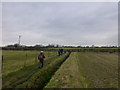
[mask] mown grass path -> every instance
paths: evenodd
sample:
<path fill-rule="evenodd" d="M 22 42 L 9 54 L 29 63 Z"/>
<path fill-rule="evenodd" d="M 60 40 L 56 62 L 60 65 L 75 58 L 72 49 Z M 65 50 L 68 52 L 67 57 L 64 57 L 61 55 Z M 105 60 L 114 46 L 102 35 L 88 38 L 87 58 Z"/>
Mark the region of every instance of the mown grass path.
<path fill-rule="evenodd" d="M 8 75 L 3 75 L 3 83 L 2 84 L 3 88 L 12 88 L 21 83 L 25 81 L 30 77 L 37 71 L 41 69 L 37 68 L 39 67 L 39 63 L 37 62 L 36 64 L 30 65 L 23 68 L 17 70 L 17 71 L 6 74 Z M 51 57 L 47 57 L 45 61 L 45 66 L 47 66 L 48 65 L 56 59 L 58 58 L 58 55 L 52 55 Z"/>
<path fill-rule="evenodd" d="M 63 64 L 60 68 L 55 74 L 50 81 L 46 86 L 45 88 L 117 88 L 118 86 L 118 55 L 116 54 L 105 53 L 101 53 L 83 52 L 72 52 L 70 56 Z"/>

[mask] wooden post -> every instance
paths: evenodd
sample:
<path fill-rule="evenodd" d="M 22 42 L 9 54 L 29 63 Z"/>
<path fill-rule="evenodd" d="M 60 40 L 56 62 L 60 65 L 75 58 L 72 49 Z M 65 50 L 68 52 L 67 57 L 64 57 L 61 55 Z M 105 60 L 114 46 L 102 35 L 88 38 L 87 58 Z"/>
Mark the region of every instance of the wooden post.
<path fill-rule="evenodd" d="M 26 65 L 27 63 L 27 56 L 28 56 L 26 51 Z"/>
<path fill-rule="evenodd" d="M 3 70 L 3 54 L 2 57 L 2 61 L 1 70 Z"/>
<path fill-rule="evenodd" d="M 27 52 L 25 56 L 26 58 L 24 62 L 24 68 L 26 66 L 27 56 Z"/>
<path fill-rule="evenodd" d="M 36 62 L 36 49 L 35 52 L 35 60 L 34 65 Z"/>
<path fill-rule="evenodd" d="M 35 49 L 35 63 L 33 64 L 36 64 L 37 60 L 37 51 Z"/>
<path fill-rule="evenodd" d="M 37 50 L 36 52 L 36 63 L 37 61 Z"/>

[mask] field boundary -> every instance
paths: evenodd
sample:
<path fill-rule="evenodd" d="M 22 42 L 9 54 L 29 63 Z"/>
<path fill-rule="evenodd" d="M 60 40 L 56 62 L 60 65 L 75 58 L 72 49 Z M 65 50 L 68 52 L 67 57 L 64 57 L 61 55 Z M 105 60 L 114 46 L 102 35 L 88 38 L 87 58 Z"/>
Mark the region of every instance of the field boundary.
<path fill-rule="evenodd" d="M 37 72 L 33 75 L 32 74 L 32 78 L 31 76 L 30 79 L 23 83 L 17 86 L 16 88 L 39 88 L 43 89 L 52 77 L 54 74 L 59 68 L 64 61 L 69 57 L 70 53 L 65 53 L 67 54 L 64 54 L 50 64 L 46 67 L 45 67 L 39 71 Z"/>
<path fill-rule="evenodd" d="M 20 75 L 17 77 L 17 79 L 14 79 L 10 81 L 11 83 L 6 84 L 6 82 L 3 81 L 4 82 L 3 84 L 3 88 L 5 88 L 8 87 L 11 88 L 11 87 L 16 87 L 17 85 L 20 84 L 26 81 L 27 80 L 36 72 L 40 69 L 38 68 L 39 67 L 39 63 L 37 63 L 33 65 L 27 66 L 27 67 L 22 68 L 19 70 L 14 72 L 9 73 L 7 76 L 4 76 L 5 79 L 6 79 L 5 81 L 7 81 L 7 79 L 9 80 L 9 77 L 6 77 L 10 75 L 11 76 L 14 77 L 14 75 L 16 75 L 16 74 L 20 74 L 19 72 L 23 73 L 22 72 L 26 72 L 26 71 L 29 71 L 29 76 L 28 73 L 25 73 L 24 75 Z M 47 62 L 45 62 L 46 65 L 49 65 L 50 63 L 55 57 L 57 60 L 58 56 L 54 56 L 48 59 Z M 6 78 L 8 78 L 6 79 Z M 4 85 L 5 84 L 5 85 Z"/>

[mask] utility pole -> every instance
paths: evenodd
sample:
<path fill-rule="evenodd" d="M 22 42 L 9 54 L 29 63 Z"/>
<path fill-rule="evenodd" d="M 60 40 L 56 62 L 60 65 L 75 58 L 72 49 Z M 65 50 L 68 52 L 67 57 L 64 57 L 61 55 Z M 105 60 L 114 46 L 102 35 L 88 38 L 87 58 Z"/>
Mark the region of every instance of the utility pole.
<path fill-rule="evenodd" d="M 19 42 L 18 43 L 20 47 L 20 41 L 21 35 L 19 35 Z"/>

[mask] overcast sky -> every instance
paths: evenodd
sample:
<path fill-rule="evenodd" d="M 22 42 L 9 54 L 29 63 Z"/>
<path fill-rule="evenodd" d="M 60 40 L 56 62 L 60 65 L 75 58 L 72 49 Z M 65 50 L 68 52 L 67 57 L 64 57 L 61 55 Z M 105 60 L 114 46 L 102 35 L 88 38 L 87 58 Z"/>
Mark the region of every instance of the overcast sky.
<path fill-rule="evenodd" d="M 21 3 L 17 2 L 18 3 L 14 3 L 10 2 L 12 3 L 2 3 L 2 23 L 3 27 L 2 28 L 3 32 L 2 33 L 3 37 L 2 44 L 4 45 L 13 44 L 18 42 L 18 35 L 22 35 L 21 40 L 21 44 L 26 45 L 32 45 L 41 44 L 46 45 L 50 44 L 71 45 L 117 45 L 118 43 L 118 3 L 113 2 L 105 3 L 96 2 L 98 3 L 93 2 L 89 2 L 81 3 L 83 2 L 75 3 L 70 3 L 60 2 L 56 3 L 50 2 L 45 3 L 43 2 L 36 3 L 30 2 L 25 3 L 25 2 Z"/>

